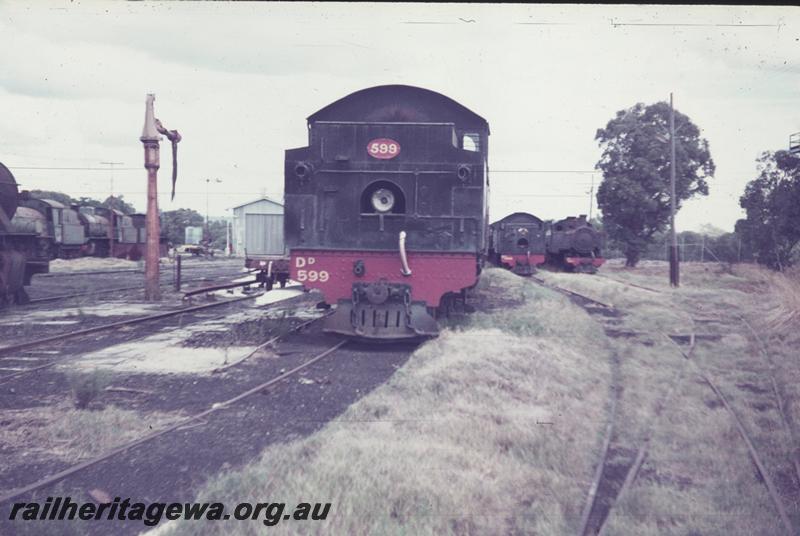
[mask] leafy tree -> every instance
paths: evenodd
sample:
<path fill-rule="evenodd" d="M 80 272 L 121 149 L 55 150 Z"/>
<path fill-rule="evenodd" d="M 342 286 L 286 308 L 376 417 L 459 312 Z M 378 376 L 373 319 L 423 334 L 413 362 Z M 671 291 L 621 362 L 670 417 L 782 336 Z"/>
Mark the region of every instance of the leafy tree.
<path fill-rule="evenodd" d="M 226 244 L 227 234 L 227 221 L 223 220 L 212 220 L 209 225 L 209 231 L 212 249 L 224 250 Z"/>
<path fill-rule="evenodd" d="M 166 235 L 169 241 L 174 245 L 183 244 L 185 240 L 185 228 L 189 226 L 204 226 L 204 219 L 202 215 L 193 209 L 185 209 L 181 208 L 176 210 L 161 212 L 161 228 L 162 234 Z"/>
<path fill-rule="evenodd" d="M 623 244 L 627 266 L 635 266 L 642 252 L 653 240 L 654 235 L 664 230 L 669 222 L 670 208 L 670 181 L 669 104 L 661 102 L 650 105 L 638 104 L 626 110 L 621 110 L 605 127 L 598 130 L 595 138 L 604 151 L 596 166 L 603 172 L 604 179 L 598 188 L 597 199 L 603 218 L 605 230 L 610 239 Z M 685 115 L 675 111 L 676 145 L 676 188 L 677 208 L 681 207 L 681 202 L 694 196 L 708 194 L 707 178 L 713 176 L 715 169 L 706 140 L 700 137 L 699 128 Z"/>
<path fill-rule="evenodd" d="M 31 190 L 30 193 L 31 197 L 38 199 L 47 199 L 56 201 L 68 207 L 72 205 L 75 201 L 67 194 L 61 192 L 40 190 Z"/>
<path fill-rule="evenodd" d="M 706 248 L 713 254 L 711 259 L 732 264 L 739 262 L 752 260 L 752 250 L 743 243 L 737 233 L 725 233 L 723 234 L 706 240 Z M 706 255 L 706 260 L 710 260 Z"/>
<path fill-rule="evenodd" d="M 75 204 L 83 206 L 100 206 L 108 208 L 114 208 L 126 214 L 131 214 L 136 212 L 135 207 L 124 200 L 124 196 L 110 196 L 101 202 L 93 198 L 87 197 L 74 198 L 67 194 L 62 192 L 39 190 L 31 190 L 31 196 L 40 199 L 51 199 L 67 206 Z"/>
<path fill-rule="evenodd" d="M 118 196 L 110 196 L 102 202 L 102 206 L 108 208 L 112 208 L 120 211 L 127 215 L 128 214 L 132 214 L 136 212 L 135 207 L 131 204 L 125 201 L 123 195 Z"/>
<path fill-rule="evenodd" d="M 91 207 L 103 206 L 102 202 L 96 199 L 88 197 L 83 196 L 74 201 L 75 203 L 81 206 L 93 206 Z"/>
<path fill-rule="evenodd" d="M 738 221 L 736 225 L 736 231 L 744 242 L 754 251 L 758 262 L 778 270 L 782 270 L 796 261 L 797 253 L 794 248 L 800 241 L 800 158 L 785 151 L 765 152 L 758 159 L 759 177 L 748 183 L 740 200 L 740 205 L 746 212 L 746 218 Z"/>

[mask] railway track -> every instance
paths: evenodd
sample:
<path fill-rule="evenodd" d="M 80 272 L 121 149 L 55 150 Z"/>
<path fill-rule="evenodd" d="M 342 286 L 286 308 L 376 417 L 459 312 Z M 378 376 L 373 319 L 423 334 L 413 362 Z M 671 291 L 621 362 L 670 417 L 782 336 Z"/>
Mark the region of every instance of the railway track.
<path fill-rule="evenodd" d="M 601 461 L 595 469 L 584 506 L 581 511 L 579 535 L 584 536 L 592 533 L 592 527 L 598 526 L 598 520 L 602 523 L 608 512 L 604 507 L 604 500 L 620 483 L 609 478 L 610 473 L 618 476 L 617 470 L 611 468 L 610 459 L 626 452 L 624 446 L 618 442 L 617 418 L 621 399 L 621 365 L 619 356 L 614 352 L 610 365 L 612 380 L 608 422 L 605 429 L 601 449 Z M 575 291 L 552 284 L 536 276 L 531 276 L 532 280 L 544 287 L 564 295 L 591 315 L 605 319 L 618 317 L 620 312 L 612 305 Z M 618 332 L 613 327 L 606 325 L 601 321 L 601 325 L 609 336 L 617 336 Z"/>
<path fill-rule="evenodd" d="M 594 274 L 593 277 L 598 277 L 607 280 L 611 281 L 627 286 L 642 290 L 648 291 L 657 294 L 661 294 L 662 292 L 658 290 L 645 286 L 620 280 L 609 276 L 604 274 Z"/>
<path fill-rule="evenodd" d="M 114 330 L 124 327 L 168 318 L 224 306 L 256 298 L 264 294 L 262 292 L 249 295 L 215 302 L 182 308 L 157 314 L 141 316 L 129 319 L 99 325 L 64 333 L 32 340 L 13 345 L 0 346 L 0 363 L 13 359 L 8 357 L 12 353 L 61 342 L 65 340 Z M 23 375 L 42 370 L 64 361 L 60 359 L 54 359 L 47 363 L 11 373 L 0 377 L 0 384 Z"/>
<path fill-rule="evenodd" d="M 104 453 L 69 467 L 56 473 L 6 493 L 0 497 L 0 504 L 6 503 L 27 494 L 56 483 L 69 477 L 86 470 L 102 462 L 122 455 L 128 451 L 160 437 L 199 422 L 214 414 L 267 389 L 290 377 L 295 375 L 334 353 L 349 341 L 341 340 L 319 352 L 295 367 L 223 401 L 214 403 L 206 409 L 187 417 L 181 419 L 163 428 L 118 446 Z M 285 333 L 265 341 L 258 349 L 268 345 L 289 334 L 298 331 L 319 320 L 321 317 L 303 323 L 291 329 Z"/>
<path fill-rule="evenodd" d="M 132 291 L 139 291 L 143 290 L 143 283 L 136 285 L 84 292 L 78 292 L 53 296 L 31 299 L 29 303 L 18 307 L 32 306 L 44 303 L 48 303 L 75 298 L 81 298 L 87 296 L 95 296 Z M 183 283 L 191 283 L 238 277 L 248 274 L 244 272 L 236 272 L 238 273 L 211 275 L 183 280 Z M 166 288 L 173 286 L 174 282 L 162 282 L 159 287 Z"/>
<path fill-rule="evenodd" d="M 599 308 L 613 313 L 615 309 L 613 305 L 606 303 L 577 292 L 555 285 L 549 283 L 543 279 L 535 276 L 530 276 L 530 279 L 545 287 L 560 293 L 570 298 L 577 304 L 585 309 L 590 308 L 588 312 L 593 313 L 599 312 L 594 308 Z"/>
<path fill-rule="evenodd" d="M 688 370 L 703 380 L 729 415 L 772 502 L 785 534 L 797 534 L 764 458 L 741 418 L 709 372 L 693 358 L 697 338 L 695 318 L 691 317 L 692 331 L 688 341 L 689 348 L 685 352 L 674 337 L 662 332 L 658 333 L 675 345 L 684 361 L 666 387 L 664 395 L 657 400 L 647 427 L 640 435 L 639 444 L 635 449 L 619 441 L 619 436 L 615 422 L 619 397 L 612 398 L 609 420 L 599 462 L 588 491 L 581 518 L 579 532 L 580 536 L 605 535 L 611 513 L 632 487 L 647 456 L 656 424 L 665 410 L 671 406 Z M 774 368 L 764 342 L 743 316 L 737 316 L 760 346 L 771 386 L 771 395 L 781 417 L 782 426 L 793 440 L 798 436 L 784 410 L 785 406 L 774 373 Z M 609 305 L 571 290 L 548 284 L 538 278 L 534 278 L 540 283 L 569 297 L 591 314 L 597 312 L 597 307 L 610 307 Z M 800 462 L 792 453 L 791 462 L 800 485 Z M 620 453 L 625 461 L 619 464 Z M 605 493 L 598 492 L 605 488 Z M 614 280 L 622 284 L 628 283 Z M 615 391 L 619 393 L 619 385 Z"/>
<path fill-rule="evenodd" d="M 56 272 L 49 272 L 36 277 L 47 278 L 69 277 L 92 275 L 111 275 L 125 273 L 135 273 L 144 274 L 144 268 L 118 268 L 120 269 L 96 270 L 83 270 Z M 204 269 L 213 267 L 214 262 L 196 265 L 190 261 L 184 266 L 183 270 Z M 171 264 L 166 264 L 161 266 L 162 272 L 172 266 Z"/>

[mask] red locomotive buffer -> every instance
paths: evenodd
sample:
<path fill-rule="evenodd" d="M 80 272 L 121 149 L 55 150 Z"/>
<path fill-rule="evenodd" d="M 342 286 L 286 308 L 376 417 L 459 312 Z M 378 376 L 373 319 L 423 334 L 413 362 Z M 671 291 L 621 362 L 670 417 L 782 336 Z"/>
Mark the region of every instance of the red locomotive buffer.
<path fill-rule="evenodd" d="M 329 105 L 308 118 L 309 146 L 285 152 L 285 237 L 290 254 L 291 278 L 323 293 L 326 302 L 337 306 L 335 313 L 326 320 L 325 331 L 367 339 L 402 339 L 436 335 L 435 309 L 457 303 L 466 289 L 476 284 L 486 239 L 486 176 L 488 123 L 481 117 L 444 95 L 411 86 L 380 86 L 359 91 Z"/>

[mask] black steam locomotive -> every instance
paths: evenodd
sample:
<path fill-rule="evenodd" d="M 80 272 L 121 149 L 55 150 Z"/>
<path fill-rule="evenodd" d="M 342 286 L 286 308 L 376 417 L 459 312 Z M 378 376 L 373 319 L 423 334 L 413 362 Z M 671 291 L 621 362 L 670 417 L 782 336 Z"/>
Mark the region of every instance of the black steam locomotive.
<path fill-rule="evenodd" d="M 516 212 L 494 223 L 490 227 L 489 251 L 488 256 L 490 262 L 498 266 L 503 266 L 520 275 L 530 275 L 535 271 L 535 267 L 544 263 L 546 258 L 545 223 L 534 215 L 522 212 Z"/>
<path fill-rule="evenodd" d="M 59 258 L 66 259 L 84 256 L 106 257 L 110 256 L 135 260 L 142 258 L 146 242 L 144 219 L 142 214 L 127 215 L 118 210 L 104 207 L 80 206 L 76 205 L 68 206 L 53 200 L 27 197 L 20 202 L 25 211 L 25 219 L 35 221 L 41 238 L 51 244 L 50 251 L 52 259 Z"/>
<path fill-rule="evenodd" d="M 601 253 L 603 245 L 603 235 L 590 224 L 584 215 L 567 218 L 553 222 L 544 222 L 534 215 L 518 211 L 490 225 L 489 259 L 493 264 L 507 268 L 520 275 L 531 275 L 537 266 L 546 264 L 553 268 L 568 271 L 594 273 L 605 261 Z"/>
<path fill-rule="evenodd" d="M 32 275 L 49 272 L 50 242 L 41 239 L 41 226 L 35 211 L 20 206 L 20 201 L 26 199 L 26 192 L 20 193 L 15 179 L 8 169 L 0 162 L 0 306 L 18 303 L 26 303 L 28 299 L 24 287 L 30 284 Z"/>
<path fill-rule="evenodd" d="M 425 89 L 397 84 L 361 90 L 336 101 L 308 117 L 309 146 L 285 151 L 285 240 L 290 253 L 291 278 L 323 293 L 326 302 L 338 306 L 325 325 L 326 331 L 366 339 L 400 339 L 436 335 L 435 309 L 458 302 L 466 289 L 476 284 L 486 241 L 488 126 L 486 120 L 447 96 Z"/>
<path fill-rule="evenodd" d="M 594 273 L 605 261 L 601 254 L 601 250 L 603 246 L 603 234 L 595 229 L 588 221 L 584 214 L 577 217 L 569 217 L 554 222 L 549 225 L 547 240 L 547 262 L 554 266 L 560 267 L 568 271 Z"/>

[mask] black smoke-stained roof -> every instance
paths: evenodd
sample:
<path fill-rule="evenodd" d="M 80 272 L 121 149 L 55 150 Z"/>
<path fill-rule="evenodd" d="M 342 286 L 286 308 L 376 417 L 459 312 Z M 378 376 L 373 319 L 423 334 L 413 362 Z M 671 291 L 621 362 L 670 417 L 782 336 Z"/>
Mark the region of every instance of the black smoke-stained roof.
<path fill-rule="evenodd" d="M 521 212 L 515 212 L 491 224 L 493 226 L 503 223 L 513 223 L 526 224 L 535 223 L 540 224 L 544 221 L 529 213 Z"/>
<path fill-rule="evenodd" d="M 324 107 L 307 118 L 308 123 L 320 121 L 393 122 L 411 122 L 454 123 L 460 129 L 489 130 L 488 122 L 483 118 L 451 98 L 436 92 L 422 88 L 404 85 L 385 85 L 363 89 L 350 94 Z"/>

